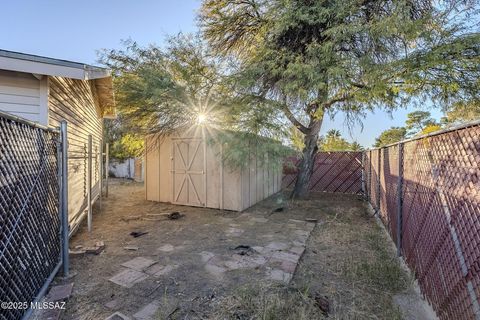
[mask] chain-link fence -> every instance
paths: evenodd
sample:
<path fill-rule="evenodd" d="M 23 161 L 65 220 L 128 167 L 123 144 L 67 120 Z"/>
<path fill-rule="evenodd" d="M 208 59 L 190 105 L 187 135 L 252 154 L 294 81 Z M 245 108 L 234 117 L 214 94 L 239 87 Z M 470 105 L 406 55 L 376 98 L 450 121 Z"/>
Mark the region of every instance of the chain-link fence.
<path fill-rule="evenodd" d="M 480 295 L 480 123 L 475 123 L 467 126 L 374 150 L 366 151 L 364 157 L 364 170 L 367 199 L 376 211 L 397 245 L 398 253 L 404 256 L 406 262 L 417 278 L 422 291 L 441 319 L 480 319 L 479 299 Z"/>
<path fill-rule="evenodd" d="M 60 200 L 59 193 L 60 180 L 59 161 L 61 153 L 59 146 L 59 132 L 30 123 L 4 114 L 0 114 L 0 300 L 3 304 L 0 310 L 0 320 L 21 319 L 28 311 L 30 303 L 38 299 L 62 263 L 61 254 L 61 219 L 59 213 Z M 19 305 L 19 303 L 28 303 L 28 305 Z"/>
<path fill-rule="evenodd" d="M 320 192 L 344 193 L 353 194 L 362 194 L 362 152 L 352 152 L 346 151 L 344 152 L 318 152 L 315 157 L 313 173 L 309 186 L 309 191 Z M 293 157 L 286 160 L 283 172 L 282 184 L 282 188 L 293 188 L 297 179 L 298 169 L 301 159 L 296 157 Z"/>

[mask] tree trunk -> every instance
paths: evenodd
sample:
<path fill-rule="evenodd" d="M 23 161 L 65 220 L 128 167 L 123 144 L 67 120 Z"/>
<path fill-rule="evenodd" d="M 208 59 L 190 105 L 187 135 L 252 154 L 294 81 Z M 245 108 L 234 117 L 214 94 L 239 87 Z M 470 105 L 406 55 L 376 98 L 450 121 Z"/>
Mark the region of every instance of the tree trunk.
<path fill-rule="evenodd" d="M 293 191 L 291 195 L 292 198 L 304 198 L 308 196 L 309 190 L 309 183 L 313 173 L 315 158 L 315 156 L 318 150 L 317 141 L 318 143 L 318 137 L 322 123 L 323 118 L 321 119 L 312 119 L 309 128 L 309 132 L 305 134 L 304 141 L 305 146 L 302 152 L 302 159 L 299 166 L 297 178 L 295 186 Z"/>

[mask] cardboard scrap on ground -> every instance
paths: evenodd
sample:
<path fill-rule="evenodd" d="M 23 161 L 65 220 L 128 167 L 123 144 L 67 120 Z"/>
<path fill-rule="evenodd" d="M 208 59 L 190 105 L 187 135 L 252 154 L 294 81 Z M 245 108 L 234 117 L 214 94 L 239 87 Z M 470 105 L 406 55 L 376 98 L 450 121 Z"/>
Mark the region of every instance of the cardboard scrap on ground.
<path fill-rule="evenodd" d="M 85 253 L 98 255 L 100 253 L 105 249 L 105 245 L 104 241 L 97 241 L 94 246 L 84 247 L 80 245 L 75 247 L 77 249 L 75 250 L 70 249 L 69 252 L 70 255 L 81 255 L 85 254 Z"/>

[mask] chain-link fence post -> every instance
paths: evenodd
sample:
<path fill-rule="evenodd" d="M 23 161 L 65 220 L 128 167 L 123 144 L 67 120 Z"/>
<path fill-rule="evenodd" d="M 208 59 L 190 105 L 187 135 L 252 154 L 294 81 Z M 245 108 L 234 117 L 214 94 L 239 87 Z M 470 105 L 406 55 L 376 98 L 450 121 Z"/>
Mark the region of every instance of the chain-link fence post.
<path fill-rule="evenodd" d="M 108 179 L 109 181 L 109 145 L 110 144 L 106 143 L 105 148 L 105 187 L 106 191 L 105 193 L 105 197 L 108 198 L 109 186 Z"/>
<path fill-rule="evenodd" d="M 98 195 L 100 211 L 101 212 L 102 208 L 102 204 L 103 180 L 103 174 L 104 170 L 103 165 L 103 139 L 101 139 L 99 143 L 99 150 L 98 154 L 99 164 L 98 162 L 99 168 L 99 195 Z"/>
<path fill-rule="evenodd" d="M 91 232 L 92 228 L 92 136 L 91 133 L 88 137 L 87 158 L 87 206 L 88 214 L 87 218 L 88 226 L 88 231 Z"/>
<path fill-rule="evenodd" d="M 403 162 L 404 154 L 404 144 L 400 143 L 398 146 L 398 165 L 397 198 L 397 255 L 399 258 L 402 254 L 402 224 L 403 202 L 403 172 L 404 160 Z"/>
<path fill-rule="evenodd" d="M 61 185 L 59 198 L 60 200 L 60 206 L 61 226 L 62 230 L 61 241 L 63 272 L 64 277 L 69 277 L 69 232 L 68 209 L 68 148 L 67 123 L 64 119 L 60 125 L 61 153 L 61 164 L 59 164 L 61 167 Z"/>

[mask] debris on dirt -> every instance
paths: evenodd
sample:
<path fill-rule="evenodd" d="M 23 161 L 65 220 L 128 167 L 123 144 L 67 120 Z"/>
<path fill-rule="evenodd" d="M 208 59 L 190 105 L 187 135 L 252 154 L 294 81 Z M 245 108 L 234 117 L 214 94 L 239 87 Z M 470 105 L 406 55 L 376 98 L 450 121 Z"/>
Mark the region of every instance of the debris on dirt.
<path fill-rule="evenodd" d="M 171 220 L 176 220 L 184 216 L 184 215 L 179 212 L 175 211 L 167 215 L 167 218 Z"/>
<path fill-rule="evenodd" d="M 174 314 L 181 309 L 178 307 L 176 307 L 173 311 L 168 314 L 167 319 L 171 319 Z"/>
<path fill-rule="evenodd" d="M 284 211 L 284 207 L 279 207 L 275 209 L 270 212 L 270 216 L 271 215 L 275 213 L 283 212 Z"/>
<path fill-rule="evenodd" d="M 84 251 L 89 254 L 93 254 L 98 255 L 102 250 L 103 252 L 103 248 L 101 247 L 94 246 L 92 247 L 86 247 Z"/>
<path fill-rule="evenodd" d="M 94 246 L 91 246 L 85 247 L 81 245 L 77 245 L 74 250 L 70 249 L 68 254 L 75 255 L 82 255 L 86 253 L 90 254 L 94 254 L 97 255 L 104 250 L 105 246 L 105 245 L 104 241 L 97 241 Z"/>
<path fill-rule="evenodd" d="M 248 256 L 255 253 L 256 251 L 248 245 L 240 245 L 232 249 L 237 252 L 235 253 L 242 256 L 246 255 Z"/>
<path fill-rule="evenodd" d="M 82 255 L 86 253 L 86 250 L 74 250 L 70 249 L 69 251 L 69 255 Z"/>
<path fill-rule="evenodd" d="M 106 318 L 105 320 L 130 320 L 131 318 L 119 312 L 115 312 L 115 313 Z"/>
<path fill-rule="evenodd" d="M 330 303 L 327 296 L 323 296 L 319 294 L 316 294 L 315 299 L 315 304 L 322 312 L 326 317 L 329 314 L 330 310 Z"/>
<path fill-rule="evenodd" d="M 124 249 L 130 251 L 136 251 L 140 248 L 137 246 L 125 246 Z"/>
<path fill-rule="evenodd" d="M 306 223 L 307 222 L 314 223 L 318 222 L 318 219 L 314 218 L 305 218 Z"/>
<path fill-rule="evenodd" d="M 136 231 L 132 232 L 129 234 L 135 238 L 137 238 L 146 234 L 148 234 L 148 232 Z"/>
<path fill-rule="evenodd" d="M 84 251 L 89 254 L 93 254 L 97 255 L 103 251 L 105 247 L 105 245 L 104 241 L 97 241 L 94 246 L 90 247 L 86 247 L 85 246 Z"/>
<path fill-rule="evenodd" d="M 50 290 L 46 298 L 47 300 L 51 302 L 62 301 L 67 299 L 71 296 L 73 287 L 73 282 L 68 284 L 62 285 L 53 286 Z"/>
<path fill-rule="evenodd" d="M 147 213 L 147 216 L 154 217 L 165 217 L 170 220 L 176 220 L 181 218 L 185 216 L 185 215 L 177 211 L 173 211 L 173 212 L 152 213 Z M 153 219 L 144 218 L 144 220 L 151 220 Z"/>
<path fill-rule="evenodd" d="M 104 304 L 105 307 L 109 309 L 115 309 L 120 305 L 120 301 L 117 299 L 113 299 L 115 300 L 112 300 Z"/>
<path fill-rule="evenodd" d="M 119 220 L 126 222 L 128 222 L 134 220 L 138 220 L 142 218 L 142 216 L 138 215 L 136 216 L 123 217 Z"/>

